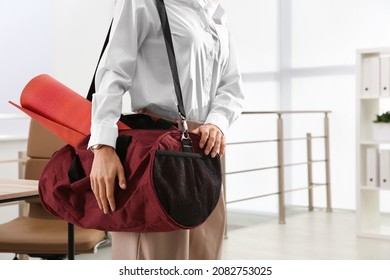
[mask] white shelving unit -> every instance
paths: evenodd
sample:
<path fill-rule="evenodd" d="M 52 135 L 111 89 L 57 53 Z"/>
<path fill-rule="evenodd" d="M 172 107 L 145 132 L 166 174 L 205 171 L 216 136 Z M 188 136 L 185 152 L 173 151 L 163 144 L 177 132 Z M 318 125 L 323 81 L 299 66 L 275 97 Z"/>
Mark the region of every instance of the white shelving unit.
<path fill-rule="evenodd" d="M 390 192 L 390 188 L 386 187 L 372 186 L 368 186 L 367 179 L 367 159 L 366 153 L 368 148 L 382 149 L 390 147 L 390 141 L 378 141 L 373 138 L 373 121 L 377 115 L 385 111 L 390 111 L 390 48 L 379 48 L 373 49 L 357 50 L 357 86 L 356 84 L 357 97 L 357 176 L 356 180 L 357 184 L 357 235 L 363 237 L 386 239 L 390 240 L 390 224 L 385 223 L 383 207 L 381 204 L 381 196 L 387 196 Z M 390 199 L 388 203 L 390 206 Z"/>

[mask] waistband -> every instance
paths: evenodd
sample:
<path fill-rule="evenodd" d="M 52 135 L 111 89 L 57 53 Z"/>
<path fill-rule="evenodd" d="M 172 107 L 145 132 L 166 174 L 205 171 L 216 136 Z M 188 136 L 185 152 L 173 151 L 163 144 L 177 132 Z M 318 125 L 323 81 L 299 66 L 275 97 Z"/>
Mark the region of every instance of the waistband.
<path fill-rule="evenodd" d="M 146 109 L 141 109 L 143 110 L 139 110 L 138 113 L 147 115 L 154 118 L 162 118 L 172 122 L 174 122 L 178 124 L 178 128 L 183 131 L 183 127 L 182 122 L 180 119 L 175 119 L 168 117 L 156 114 L 153 113 Z M 202 125 L 203 125 L 203 123 L 198 121 L 191 120 L 187 120 L 188 130 L 190 132 L 191 132 Z"/>

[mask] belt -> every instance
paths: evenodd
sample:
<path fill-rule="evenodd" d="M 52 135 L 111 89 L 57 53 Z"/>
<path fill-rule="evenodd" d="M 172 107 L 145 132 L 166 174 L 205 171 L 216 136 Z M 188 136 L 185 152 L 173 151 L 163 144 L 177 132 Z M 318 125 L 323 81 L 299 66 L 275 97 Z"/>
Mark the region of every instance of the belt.
<path fill-rule="evenodd" d="M 180 119 L 176 119 L 160 115 L 153 113 L 146 109 L 141 109 L 143 110 L 139 110 L 138 113 L 147 115 L 154 118 L 162 118 L 167 120 L 173 122 L 177 123 L 179 129 L 183 131 L 183 127 L 182 122 Z M 190 132 L 191 132 L 202 125 L 203 125 L 203 123 L 198 121 L 191 120 L 187 120 L 188 130 Z"/>

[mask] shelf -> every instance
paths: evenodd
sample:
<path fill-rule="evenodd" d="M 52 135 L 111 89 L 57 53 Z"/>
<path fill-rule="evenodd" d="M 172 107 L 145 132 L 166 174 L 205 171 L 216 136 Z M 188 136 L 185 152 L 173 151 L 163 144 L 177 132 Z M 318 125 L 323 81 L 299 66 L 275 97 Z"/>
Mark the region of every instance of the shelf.
<path fill-rule="evenodd" d="M 386 191 L 390 191 L 390 188 L 378 187 L 372 187 L 362 186 L 361 185 L 360 190 L 374 191 L 378 191 L 382 190 Z"/>
<path fill-rule="evenodd" d="M 388 203 L 381 208 L 381 202 L 388 193 L 384 193 L 390 191 L 390 187 L 367 187 L 367 178 L 376 178 L 376 184 L 379 184 L 380 180 L 389 176 L 387 173 L 390 163 L 390 156 L 386 154 L 382 154 L 382 166 L 381 163 L 381 154 L 367 153 L 367 149 L 373 148 L 379 150 L 388 148 L 387 145 L 390 145 L 390 140 L 374 140 L 375 134 L 373 123 L 376 115 L 390 108 L 390 48 L 376 48 L 374 49 L 358 50 L 356 63 L 357 69 L 356 82 L 356 93 L 357 107 L 356 124 L 357 128 L 356 141 L 356 157 L 357 161 L 356 184 L 356 191 L 357 231 L 357 236 L 362 237 L 382 239 L 390 240 L 390 226 L 389 221 L 384 221 L 383 215 L 388 209 Z M 379 174 L 382 172 L 386 174 Z"/>
<path fill-rule="evenodd" d="M 390 53 L 390 47 L 376 47 L 374 48 L 366 48 L 360 49 L 356 51 L 357 53 L 358 54 L 363 56 L 369 54 L 369 55 L 371 54 L 380 55 Z"/>

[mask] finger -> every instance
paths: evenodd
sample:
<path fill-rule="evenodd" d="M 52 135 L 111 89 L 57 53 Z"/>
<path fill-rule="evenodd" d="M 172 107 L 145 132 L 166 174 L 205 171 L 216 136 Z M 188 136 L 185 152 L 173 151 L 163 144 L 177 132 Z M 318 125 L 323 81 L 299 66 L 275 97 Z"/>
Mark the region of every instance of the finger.
<path fill-rule="evenodd" d="M 99 209 L 102 210 L 102 206 L 100 200 L 99 193 L 99 189 L 97 181 L 96 182 L 95 178 L 91 178 L 91 187 L 93 192 L 98 205 Z"/>
<path fill-rule="evenodd" d="M 223 158 L 223 156 L 225 152 L 226 143 L 225 142 L 225 136 L 222 136 L 222 140 L 219 153 L 221 158 L 222 156 Z"/>
<path fill-rule="evenodd" d="M 199 130 L 201 138 L 199 143 L 199 147 L 202 149 L 204 148 L 208 140 L 209 136 L 209 129 L 208 129 L 205 127 L 201 128 L 199 128 Z"/>
<path fill-rule="evenodd" d="M 114 186 L 115 180 L 112 178 L 107 178 L 106 182 L 105 180 L 106 185 L 106 189 L 105 187 L 106 192 L 106 196 L 108 203 L 108 205 L 111 210 L 111 211 L 115 211 L 116 207 L 114 196 Z M 107 209 L 107 214 L 108 212 L 108 207 Z"/>
<path fill-rule="evenodd" d="M 221 137 L 220 133 L 217 133 L 216 140 L 211 152 L 211 156 L 214 158 L 219 152 L 220 154 L 220 148 L 222 140 L 222 135 Z"/>
<path fill-rule="evenodd" d="M 212 150 L 214 146 L 215 145 L 217 132 L 214 130 L 209 130 L 209 136 L 207 140 L 207 144 L 205 150 L 205 154 L 208 155 L 209 155 Z"/>
<path fill-rule="evenodd" d="M 120 188 L 125 189 L 126 189 L 127 185 L 126 187 L 126 180 L 124 170 L 121 164 L 118 168 L 117 172 L 118 174 L 118 179 Z"/>
<path fill-rule="evenodd" d="M 191 131 L 190 132 L 196 135 L 201 135 L 199 126 L 198 128 L 195 129 Z"/>
<path fill-rule="evenodd" d="M 99 180 L 99 199 L 103 209 L 103 211 L 106 215 L 108 212 L 108 204 L 106 194 L 106 185 L 104 179 L 102 180 L 103 179 Z"/>

